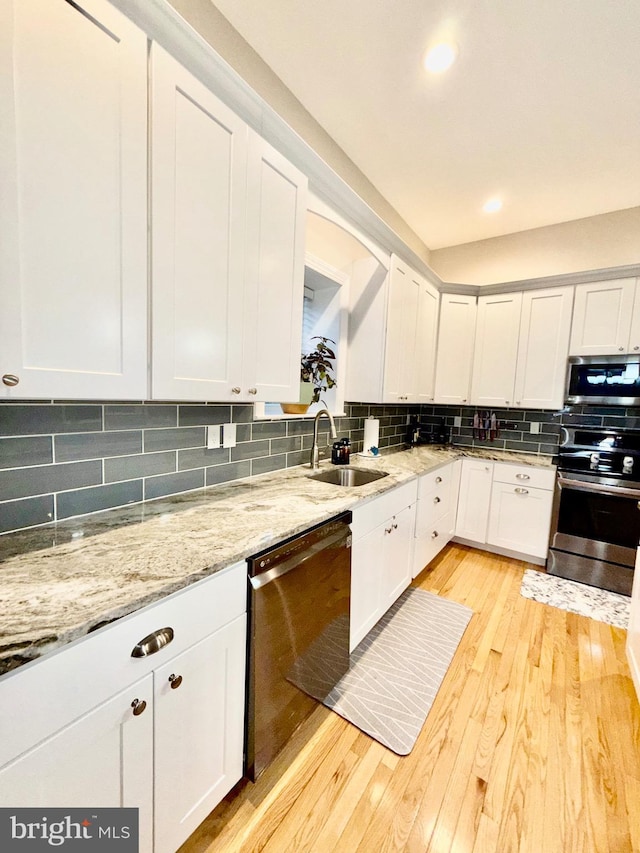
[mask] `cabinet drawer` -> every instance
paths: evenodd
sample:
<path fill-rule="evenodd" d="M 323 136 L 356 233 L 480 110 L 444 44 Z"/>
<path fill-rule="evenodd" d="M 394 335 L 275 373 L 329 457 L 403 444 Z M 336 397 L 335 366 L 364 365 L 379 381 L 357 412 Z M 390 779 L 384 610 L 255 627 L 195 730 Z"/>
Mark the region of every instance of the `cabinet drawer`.
<path fill-rule="evenodd" d="M 422 475 L 419 479 L 418 490 L 418 497 L 419 499 L 435 490 L 441 495 L 450 491 L 453 472 L 453 463 L 448 464 Z"/>
<path fill-rule="evenodd" d="M 377 527 L 387 520 L 415 502 L 417 494 L 417 480 L 414 479 L 368 501 L 354 507 L 351 527 L 354 540 L 358 539 Z"/>
<path fill-rule="evenodd" d="M 413 577 L 417 576 L 435 557 L 452 538 L 454 531 L 454 512 L 449 512 L 444 515 L 429 529 L 424 528 L 416 539 L 414 550 L 413 571 Z"/>
<path fill-rule="evenodd" d="M 429 492 L 420 496 L 417 509 L 416 524 L 416 536 L 421 535 L 424 530 L 432 527 L 438 523 L 442 517 L 448 514 L 451 509 L 451 491 L 449 486 L 441 493 L 437 488 Z"/>
<path fill-rule="evenodd" d="M 495 462 L 494 466 L 493 481 L 533 488 L 537 488 L 549 490 L 553 490 L 555 483 L 555 467 L 545 468 L 523 465 L 519 465 Z"/>
<path fill-rule="evenodd" d="M 0 741 L 0 766 L 135 682 L 171 658 L 246 611 L 247 564 L 241 562 L 97 631 L 7 675 L 0 680 L 0 718 L 10 723 L 11 737 Z M 130 656 L 135 645 L 154 631 L 168 627 L 174 631 L 174 639 L 154 654 L 138 658 Z"/>

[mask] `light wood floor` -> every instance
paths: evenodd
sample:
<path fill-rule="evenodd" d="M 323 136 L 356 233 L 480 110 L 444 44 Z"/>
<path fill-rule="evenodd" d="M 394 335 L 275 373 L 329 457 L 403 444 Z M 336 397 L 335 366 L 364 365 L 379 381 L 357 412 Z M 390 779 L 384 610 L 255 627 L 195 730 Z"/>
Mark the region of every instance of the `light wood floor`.
<path fill-rule="evenodd" d="M 330 711 L 319 707 L 257 784 L 240 783 L 181 849 L 181 853 L 221 853 L 335 851 L 370 853 L 394 850 L 447 853 L 626 853 L 640 850 L 640 711 L 624 656 L 625 631 L 525 599 L 518 594 L 525 563 L 451 545 L 414 581 L 417 586 L 470 606 L 475 612 L 412 753 L 400 759 Z"/>

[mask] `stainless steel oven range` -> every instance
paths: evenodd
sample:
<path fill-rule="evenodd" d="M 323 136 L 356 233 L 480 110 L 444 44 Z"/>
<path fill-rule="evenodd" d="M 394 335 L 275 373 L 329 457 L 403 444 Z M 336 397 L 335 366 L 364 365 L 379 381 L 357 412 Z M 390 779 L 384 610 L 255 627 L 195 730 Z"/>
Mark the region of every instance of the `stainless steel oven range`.
<path fill-rule="evenodd" d="M 551 526 L 550 546 L 547 564 L 548 573 L 627 595 L 631 594 L 634 566 L 640 534 L 640 430 L 579 427 L 562 427 Z"/>

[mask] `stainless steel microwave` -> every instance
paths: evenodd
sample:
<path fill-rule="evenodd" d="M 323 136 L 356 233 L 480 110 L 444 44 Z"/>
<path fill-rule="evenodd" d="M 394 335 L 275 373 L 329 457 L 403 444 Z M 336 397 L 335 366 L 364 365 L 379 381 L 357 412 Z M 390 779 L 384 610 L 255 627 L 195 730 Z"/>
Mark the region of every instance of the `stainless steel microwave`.
<path fill-rule="evenodd" d="M 640 356 L 622 355 L 611 355 L 609 356 L 590 356 L 570 357 L 568 361 L 566 402 L 570 404 L 587 404 L 617 406 L 640 406 Z"/>

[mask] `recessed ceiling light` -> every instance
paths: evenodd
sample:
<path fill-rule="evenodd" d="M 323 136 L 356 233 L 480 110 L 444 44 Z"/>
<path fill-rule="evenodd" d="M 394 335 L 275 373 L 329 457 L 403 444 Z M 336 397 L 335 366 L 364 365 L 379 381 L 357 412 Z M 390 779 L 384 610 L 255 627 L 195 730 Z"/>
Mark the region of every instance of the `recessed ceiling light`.
<path fill-rule="evenodd" d="M 451 42 L 442 42 L 433 46 L 427 53 L 424 60 L 424 66 L 426 70 L 432 73 L 441 73 L 451 67 L 457 57 L 457 46 Z"/>
<path fill-rule="evenodd" d="M 497 212 L 502 208 L 503 204 L 502 200 L 498 197 L 494 197 L 487 200 L 483 206 L 483 211 L 487 213 L 493 213 Z"/>

